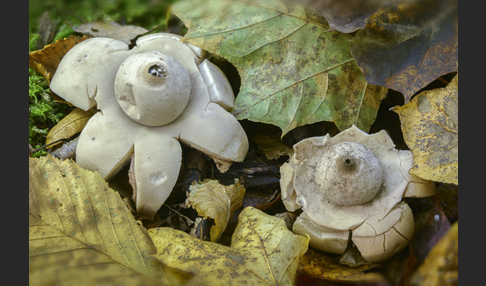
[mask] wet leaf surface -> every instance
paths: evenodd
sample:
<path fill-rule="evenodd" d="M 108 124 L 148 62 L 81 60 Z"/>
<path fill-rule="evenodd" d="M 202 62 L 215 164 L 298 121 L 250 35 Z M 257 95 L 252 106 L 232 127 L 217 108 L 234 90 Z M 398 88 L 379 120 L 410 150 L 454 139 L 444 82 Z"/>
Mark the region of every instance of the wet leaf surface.
<path fill-rule="evenodd" d="M 457 70 L 458 58 L 457 0 L 418 0 L 416 1 L 403 1 L 398 5 L 389 7 L 385 9 L 381 9 L 371 16 L 365 28 L 358 31 L 353 41 L 352 52 L 359 65 L 364 71 L 365 76 L 369 83 L 388 87 L 402 93 L 407 103 L 414 94 L 440 76 Z"/>
<path fill-rule="evenodd" d="M 308 248 L 308 237 L 292 234 L 287 228 L 283 220 L 266 214 L 256 209 L 250 207 L 244 209 L 239 216 L 239 222 L 232 238 L 231 247 L 224 246 L 216 243 L 202 241 L 183 232 L 169 228 L 153 228 L 148 231 L 157 248 L 156 257 L 169 266 L 196 274 L 194 280 L 200 285 L 293 285 L 299 259 Z"/>
<path fill-rule="evenodd" d="M 224 58 L 236 66 L 241 78 L 241 86 L 235 104 L 234 114 L 240 119 L 248 119 L 252 121 L 272 124 L 281 127 L 283 135 L 296 127 L 320 121 L 332 121 L 342 130 L 354 124 L 367 132 L 374 121 L 380 103 L 386 93 L 386 89 L 368 84 L 351 54 L 350 47 L 351 36 L 345 34 L 337 33 L 310 15 L 301 6 L 285 6 L 281 1 L 243 1 L 211 0 L 202 5 L 199 1 L 183 0 L 173 5 L 173 11 L 190 28 L 184 39 Z"/>
<path fill-rule="evenodd" d="M 458 85 L 458 77 L 456 76 L 446 87 L 422 92 L 406 105 L 397 107 L 393 109 L 400 117 L 401 123 L 401 127 L 405 141 L 413 153 L 414 159 L 414 166 L 410 171 L 410 173 L 424 179 L 434 181 L 453 184 L 458 184 Z"/>

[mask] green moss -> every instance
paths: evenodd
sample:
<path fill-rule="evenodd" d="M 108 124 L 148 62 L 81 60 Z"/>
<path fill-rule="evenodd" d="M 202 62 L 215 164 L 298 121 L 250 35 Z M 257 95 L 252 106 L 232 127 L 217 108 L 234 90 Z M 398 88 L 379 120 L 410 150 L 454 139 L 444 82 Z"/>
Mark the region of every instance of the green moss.
<path fill-rule="evenodd" d="M 161 32 L 167 29 L 168 17 L 167 13 L 170 5 L 177 0 L 88 0 L 81 1 L 74 0 L 29 0 L 29 51 L 35 50 L 39 48 L 42 31 L 38 29 L 40 17 L 47 11 L 50 19 L 57 25 L 53 41 L 64 38 L 73 33 L 72 26 L 93 21 L 115 21 L 119 23 L 136 25 L 151 29 L 157 26 Z M 46 136 L 49 130 L 73 108 L 65 104 L 54 102 L 46 80 L 34 71 L 29 68 L 29 143 L 34 149 L 41 148 L 45 143 Z M 46 151 L 40 151 L 33 155 L 38 156 L 45 155 Z"/>
<path fill-rule="evenodd" d="M 29 69 L 29 143 L 34 149 L 41 148 L 44 144 L 49 129 L 51 128 L 69 112 L 72 108 L 65 104 L 54 102 L 49 89 L 47 81 L 40 75 L 31 69 Z M 33 155 L 37 156 L 44 155 L 46 151 L 40 151 Z"/>
<path fill-rule="evenodd" d="M 41 1 L 33 0 L 29 0 L 29 16 L 30 20 L 29 27 L 31 32 L 37 32 L 38 20 L 45 11 L 48 11 L 50 17 L 60 24 L 74 25 L 94 21 L 116 21 L 123 24 L 129 24 L 138 25 L 149 29 L 157 25 L 161 25 L 161 31 L 167 28 L 166 20 L 168 7 L 177 0 L 106 0 L 102 1 L 96 0 L 86 0 L 82 1 L 72 0 L 45 0 Z"/>

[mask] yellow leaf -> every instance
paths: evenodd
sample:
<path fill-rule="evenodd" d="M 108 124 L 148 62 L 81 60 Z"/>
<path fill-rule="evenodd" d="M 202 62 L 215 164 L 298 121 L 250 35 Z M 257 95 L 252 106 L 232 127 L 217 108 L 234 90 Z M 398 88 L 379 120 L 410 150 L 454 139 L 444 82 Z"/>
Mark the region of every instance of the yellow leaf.
<path fill-rule="evenodd" d="M 458 285 L 458 223 L 456 222 L 449 230 L 447 234 L 434 246 L 427 256 L 425 260 L 411 279 L 411 285 L 416 286 L 422 285 L 433 286 L 447 286 Z"/>
<path fill-rule="evenodd" d="M 193 237 L 183 232 L 169 228 L 153 228 L 148 231 L 157 249 L 156 257 L 169 266 L 185 271 L 193 271 L 196 275 L 192 281 L 197 281 L 197 285 L 293 285 L 296 275 L 299 258 L 307 251 L 309 238 L 304 236 L 294 234 L 288 230 L 283 220 L 266 214 L 252 207 L 246 207 L 239 216 L 239 222 L 232 237 L 231 247 L 224 246 L 216 243 L 203 241 Z"/>
<path fill-rule="evenodd" d="M 99 173 L 80 168 L 77 164 L 70 160 L 62 161 L 49 156 L 38 158 L 29 158 L 29 214 L 31 219 L 29 252 L 30 256 L 30 273 L 32 282 L 38 283 L 33 277 L 39 277 L 39 285 L 51 285 L 48 281 L 57 281 L 72 271 L 75 280 L 58 281 L 66 285 L 100 285 L 96 283 L 83 283 L 87 281 L 97 282 L 101 279 L 119 275 L 127 275 L 134 280 L 159 282 L 159 285 L 179 285 L 185 277 L 176 275 L 174 271 L 161 263 L 152 256 L 155 252 L 155 247 L 143 228 L 137 223 L 118 193 L 110 189 Z M 106 267 L 107 273 L 92 268 L 102 268 Z M 130 285 L 123 282 L 122 285 Z"/>
<path fill-rule="evenodd" d="M 309 251 L 304 255 L 299 264 L 299 271 L 314 277 L 326 280 L 342 282 L 385 282 L 385 278 L 381 274 L 373 272 L 368 272 L 371 268 L 376 268 L 377 264 L 367 264 L 356 267 L 351 267 L 338 263 L 338 257 L 332 256 L 328 254 L 309 249 Z"/>
<path fill-rule="evenodd" d="M 161 281 L 145 276 L 115 261 L 105 254 L 76 239 L 65 234 L 54 227 L 44 222 L 38 217 L 30 215 L 29 220 L 29 262 L 30 266 L 29 281 L 29 285 L 140 285 L 163 285 Z"/>
<path fill-rule="evenodd" d="M 236 180 L 234 184 L 227 186 L 222 185 L 216 180 L 205 180 L 205 181 L 190 186 L 190 192 L 186 200 L 186 204 L 196 210 L 199 216 L 211 218 L 215 221 L 215 225 L 210 228 L 210 237 L 211 241 L 217 241 L 223 233 L 230 218 L 233 212 L 242 206 L 245 193 L 245 187 Z"/>
<path fill-rule="evenodd" d="M 49 82 L 53 75 L 58 65 L 65 53 L 78 43 L 85 40 L 90 37 L 86 36 L 77 36 L 73 35 L 66 38 L 58 40 L 55 42 L 45 46 L 43 49 L 30 52 L 29 55 L 29 66 L 45 77 Z"/>
<path fill-rule="evenodd" d="M 424 91 L 416 96 L 408 103 L 393 109 L 400 117 L 401 127 L 405 141 L 413 153 L 414 161 L 414 166 L 409 172 L 423 179 L 458 185 L 458 89 L 457 85 L 458 79 L 458 75 L 444 88 Z"/>
<path fill-rule="evenodd" d="M 56 141 L 63 139 L 68 139 L 76 134 L 81 132 L 84 127 L 93 114 L 97 112 L 94 108 L 88 111 L 84 111 L 78 108 L 76 108 L 73 110 L 61 120 L 53 127 L 52 127 L 47 135 L 46 140 L 46 146 Z M 51 147 L 61 143 L 60 142 L 50 146 Z"/>

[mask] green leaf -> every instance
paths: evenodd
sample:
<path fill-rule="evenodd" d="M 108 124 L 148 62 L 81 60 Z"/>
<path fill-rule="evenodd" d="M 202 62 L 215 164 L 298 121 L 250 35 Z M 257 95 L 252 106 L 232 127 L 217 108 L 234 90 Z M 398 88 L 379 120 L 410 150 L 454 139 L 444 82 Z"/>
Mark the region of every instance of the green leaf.
<path fill-rule="evenodd" d="M 172 270 L 161 263 L 152 256 L 155 252 L 155 247 L 141 226 L 137 223 L 118 193 L 110 189 L 99 173 L 83 169 L 71 160 L 60 161 L 49 155 L 41 158 L 29 158 L 29 200 L 30 232 L 29 255 L 31 283 L 42 285 L 100 285 L 103 280 L 107 286 L 110 279 L 120 280 L 116 276 L 127 275 L 127 283 L 118 283 L 124 285 L 133 285 L 137 280 L 142 285 L 172 285 L 180 279 Z M 105 266 L 106 273 L 98 270 Z M 73 277 L 64 274 L 71 273 Z"/>
<path fill-rule="evenodd" d="M 213 0 L 202 2 L 194 0 L 183 0 L 175 4 L 172 11 L 188 26 L 189 30 L 185 36 L 185 40 L 226 59 L 238 69 L 242 83 L 235 104 L 235 114 L 237 118 L 278 125 L 283 131 L 282 136 L 296 127 L 320 121 L 332 121 L 342 130 L 354 124 L 367 132 L 374 121 L 380 103 L 386 93 L 386 89 L 368 84 L 350 52 L 351 36 L 333 31 L 319 19 L 305 11 L 301 6 L 287 6 L 276 0 L 268 1 L 243 1 Z"/>

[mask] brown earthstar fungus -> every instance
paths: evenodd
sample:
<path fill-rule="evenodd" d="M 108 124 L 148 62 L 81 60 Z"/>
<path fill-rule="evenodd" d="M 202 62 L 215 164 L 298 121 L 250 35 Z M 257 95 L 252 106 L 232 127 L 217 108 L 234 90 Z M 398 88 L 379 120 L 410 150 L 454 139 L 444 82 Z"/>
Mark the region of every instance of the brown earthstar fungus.
<path fill-rule="evenodd" d="M 157 33 L 140 37 L 132 49 L 123 41 L 102 37 L 85 40 L 68 51 L 60 63 L 50 85 L 52 91 L 77 107 L 87 110 L 96 105 L 99 111 L 90 119 L 80 135 L 76 151 L 76 161 L 82 167 L 100 172 L 107 179 L 117 172 L 132 159 L 131 170 L 131 182 L 134 188 L 133 194 L 138 214 L 145 218 L 151 219 L 168 197 L 177 180 L 181 164 L 182 152 L 179 140 L 220 162 L 243 162 L 248 150 L 248 139 L 242 127 L 229 111 L 233 108 L 234 94 L 227 79 L 220 69 L 205 58 L 202 49 L 182 42 L 181 36 L 164 33 Z"/>
<path fill-rule="evenodd" d="M 293 146 L 294 152 L 288 163 L 281 165 L 281 197 L 286 208 L 291 212 L 301 208 L 303 212 L 296 220 L 292 227 L 295 232 L 310 235 L 310 246 L 324 251 L 343 255 L 351 240 L 357 248 L 364 259 L 369 262 L 378 262 L 386 259 L 405 247 L 412 237 L 414 230 L 414 221 L 411 209 L 401 198 L 408 197 L 424 197 L 433 195 L 435 191 L 435 184 L 408 174 L 413 162 L 412 153 L 407 150 L 398 150 L 385 130 L 370 135 L 353 126 L 332 137 L 328 136 L 306 138 Z"/>

